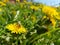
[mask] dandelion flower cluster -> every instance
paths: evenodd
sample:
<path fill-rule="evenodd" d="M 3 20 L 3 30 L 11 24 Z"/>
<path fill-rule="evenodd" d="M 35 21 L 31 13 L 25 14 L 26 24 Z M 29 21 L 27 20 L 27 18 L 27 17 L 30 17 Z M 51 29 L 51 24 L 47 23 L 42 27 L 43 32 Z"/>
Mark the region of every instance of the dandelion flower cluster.
<path fill-rule="evenodd" d="M 55 18 L 60 20 L 60 16 L 59 16 L 59 13 L 56 11 L 56 9 L 54 9 L 53 7 L 50 7 L 50 6 L 45 6 L 42 8 L 42 12 L 45 13 L 47 15 L 52 23 L 53 27 L 55 27 L 56 24 Z M 56 17 L 54 18 L 54 17 Z"/>

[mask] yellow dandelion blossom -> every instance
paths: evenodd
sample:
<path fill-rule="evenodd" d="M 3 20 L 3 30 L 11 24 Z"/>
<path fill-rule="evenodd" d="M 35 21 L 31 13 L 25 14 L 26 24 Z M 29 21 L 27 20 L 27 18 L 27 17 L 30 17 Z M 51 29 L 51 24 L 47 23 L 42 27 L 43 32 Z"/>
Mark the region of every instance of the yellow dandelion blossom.
<path fill-rule="evenodd" d="M 52 22 L 53 27 L 55 27 L 56 24 L 55 18 L 60 20 L 60 16 L 59 13 L 56 10 L 55 8 L 49 6 L 45 6 L 42 8 L 42 12 L 45 13 L 50 18 L 50 20 Z M 54 17 L 56 17 L 54 18 Z"/>
<path fill-rule="evenodd" d="M 57 12 L 55 8 L 49 6 L 45 6 L 42 8 L 42 12 L 43 12 L 49 16 L 49 17 L 53 17 L 53 15 L 56 19 L 60 19 L 59 13 Z"/>
<path fill-rule="evenodd" d="M 12 24 L 10 24 L 6 25 L 6 28 L 12 32 L 13 33 L 19 34 L 18 33 L 20 34 L 21 33 L 26 33 L 27 31 L 23 26 L 16 23 Z"/>
<path fill-rule="evenodd" d="M 43 20 L 47 18 L 47 16 L 43 16 L 42 20 L 43 18 Z"/>
<path fill-rule="evenodd" d="M 0 6 L 6 6 L 6 4 L 5 3 L 0 1 Z"/>
<path fill-rule="evenodd" d="M 43 12 L 49 15 L 51 15 L 52 14 L 53 16 L 55 11 L 52 7 L 48 6 L 44 6 L 42 9 Z"/>
<path fill-rule="evenodd" d="M 34 6 L 30 6 L 31 9 L 34 9 L 36 7 Z"/>
<path fill-rule="evenodd" d="M 35 7 L 35 10 L 39 10 L 39 7 Z"/>
<path fill-rule="evenodd" d="M 40 8 L 35 6 L 30 6 L 31 9 L 38 10 Z"/>
<path fill-rule="evenodd" d="M 16 0 L 16 2 L 20 2 L 20 0 Z"/>
<path fill-rule="evenodd" d="M 31 16 L 32 21 L 35 22 L 36 20 L 36 16 Z"/>
<path fill-rule="evenodd" d="M 3 0 L 3 2 L 7 3 L 8 2 L 10 1 L 8 0 Z"/>

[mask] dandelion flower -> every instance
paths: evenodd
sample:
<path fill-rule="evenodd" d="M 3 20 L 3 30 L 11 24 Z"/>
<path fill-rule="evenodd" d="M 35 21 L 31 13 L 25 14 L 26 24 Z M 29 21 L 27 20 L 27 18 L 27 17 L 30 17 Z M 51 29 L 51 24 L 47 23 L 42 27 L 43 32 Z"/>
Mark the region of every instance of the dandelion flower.
<path fill-rule="evenodd" d="M 20 2 L 20 0 L 16 0 L 16 2 Z"/>
<path fill-rule="evenodd" d="M 5 3 L 0 1 L 0 5 L 2 6 L 6 6 L 6 4 Z"/>
<path fill-rule="evenodd" d="M 31 16 L 32 21 L 35 22 L 36 20 L 36 16 Z"/>
<path fill-rule="evenodd" d="M 45 13 L 47 15 L 52 23 L 53 27 L 55 27 L 56 24 L 55 18 L 60 20 L 60 17 L 58 13 L 55 8 L 49 6 L 45 6 L 42 8 L 42 12 Z M 54 18 L 54 17 L 56 17 Z"/>
<path fill-rule="evenodd" d="M 8 0 L 4 0 L 5 1 L 2 1 L 6 3 L 10 1 Z"/>
<path fill-rule="evenodd" d="M 30 6 L 31 9 L 38 10 L 40 8 L 35 6 L 31 5 L 33 6 Z"/>
<path fill-rule="evenodd" d="M 27 31 L 23 26 L 16 23 L 12 23 L 14 24 L 10 24 L 6 25 L 6 28 L 12 32 L 13 33 L 14 33 L 18 34 L 19 32 L 19 34 L 24 33 L 28 32 Z"/>

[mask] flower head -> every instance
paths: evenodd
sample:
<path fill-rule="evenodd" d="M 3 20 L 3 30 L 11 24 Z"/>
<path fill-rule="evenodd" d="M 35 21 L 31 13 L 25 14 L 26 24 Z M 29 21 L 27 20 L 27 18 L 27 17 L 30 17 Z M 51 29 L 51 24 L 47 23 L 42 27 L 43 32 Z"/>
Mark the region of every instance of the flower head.
<path fill-rule="evenodd" d="M 10 1 L 8 0 L 4 0 L 5 1 L 2 1 L 6 3 Z"/>
<path fill-rule="evenodd" d="M 2 6 L 6 6 L 6 4 L 5 3 L 0 1 L 0 5 Z"/>
<path fill-rule="evenodd" d="M 36 16 L 32 15 L 31 18 L 33 22 L 36 22 L 37 18 L 36 20 Z"/>
<path fill-rule="evenodd" d="M 20 0 L 16 0 L 16 2 L 20 2 Z"/>
<path fill-rule="evenodd" d="M 45 6 L 42 8 L 42 12 L 45 13 L 47 15 L 52 23 L 53 27 L 55 27 L 56 24 L 55 18 L 60 20 L 60 16 L 59 16 L 59 13 L 56 10 L 55 8 L 49 6 Z M 54 18 L 54 17 L 56 17 Z"/>
<path fill-rule="evenodd" d="M 31 5 L 33 6 L 30 6 L 31 9 L 38 10 L 40 8 L 35 6 Z"/>
<path fill-rule="evenodd" d="M 6 25 L 6 28 L 12 32 L 13 33 L 14 33 L 18 34 L 19 32 L 19 34 L 24 33 L 28 32 L 27 31 L 23 26 L 16 23 L 12 23 L 14 24 L 10 24 Z"/>

